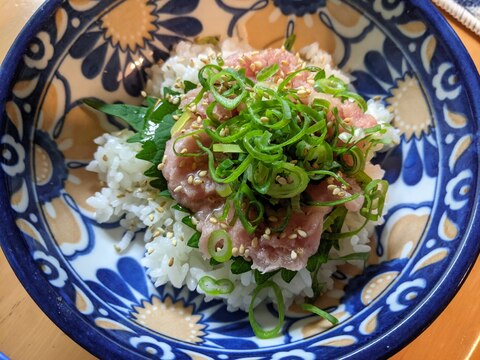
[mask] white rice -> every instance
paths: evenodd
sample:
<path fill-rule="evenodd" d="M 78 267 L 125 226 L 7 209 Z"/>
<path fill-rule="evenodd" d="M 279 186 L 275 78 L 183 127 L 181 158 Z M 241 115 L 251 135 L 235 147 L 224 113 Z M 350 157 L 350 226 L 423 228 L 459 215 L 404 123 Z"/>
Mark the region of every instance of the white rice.
<path fill-rule="evenodd" d="M 235 287 L 231 294 L 217 296 L 224 300 L 230 312 L 239 309 L 248 310 L 256 284 L 252 271 L 237 276 L 230 272 L 230 261 L 213 269 L 198 249 L 187 246 L 187 241 L 194 231 L 180 221 L 186 214 L 172 208 L 175 201 L 158 196 L 158 191 L 148 184 L 149 179 L 142 174 L 152 165 L 135 157 L 141 145 L 137 143 L 127 143 L 126 139 L 134 134 L 126 130 L 114 134 L 106 134 L 97 139 L 98 149 L 87 169 L 97 173 L 103 186 L 100 192 L 88 199 L 88 204 L 96 209 L 96 219 L 100 222 L 120 220 L 120 225 L 127 230 L 124 237 L 116 246 L 119 251 L 125 250 L 133 237 L 134 232 L 144 228 L 144 236 L 146 253 L 141 262 L 147 269 L 148 274 L 157 287 L 169 283 L 178 288 L 186 285 L 189 290 L 203 293 L 198 284 L 199 280 L 207 275 L 217 279 L 230 279 Z M 187 43 L 180 43 L 175 54 L 163 64 L 152 68 L 146 92 L 158 96 L 163 93 L 163 87 L 171 87 L 185 80 L 197 83 L 198 70 L 205 65 L 200 59 L 215 60 L 219 50 L 209 45 L 195 45 Z M 287 307 L 296 300 L 302 303 L 304 298 L 313 296 L 311 273 L 303 268 L 290 283 L 283 282 L 279 272 L 272 278 L 281 289 Z M 340 242 L 340 250 L 331 249 L 331 257 L 336 258 L 355 252 L 370 252 L 369 239 L 375 224 L 370 224 L 357 235 Z M 328 77 L 331 73 L 347 82 L 349 78 L 331 66 L 331 56 L 320 50 L 317 43 L 301 50 L 301 54 L 314 65 L 325 68 Z M 325 290 L 331 289 L 333 285 L 332 275 L 339 264 L 345 263 L 337 260 L 323 265 L 318 275 L 319 282 L 323 284 Z M 391 115 L 380 102 L 370 101 L 368 113 L 372 114 L 382 123 L 390 123 Z M 343 231 L 353 230 L 363 223 L 363 219 L 357 214 L 348 214 Z M 226 41 L 222 47 L 223 54 L 243 50 L 249 50 L 248 46 Z M 259 303 L 267 297 L 270 301 L 276 301 L 272 289 L 261 292 L 257 299 Z M 391 141 L 395 141 L 395 131 L 386 135 Z M 360 260 L 349 262 L 359 267 L 364 266 Z M 211 296 L 205 295 L 205 301 L 213 300 Z"/>

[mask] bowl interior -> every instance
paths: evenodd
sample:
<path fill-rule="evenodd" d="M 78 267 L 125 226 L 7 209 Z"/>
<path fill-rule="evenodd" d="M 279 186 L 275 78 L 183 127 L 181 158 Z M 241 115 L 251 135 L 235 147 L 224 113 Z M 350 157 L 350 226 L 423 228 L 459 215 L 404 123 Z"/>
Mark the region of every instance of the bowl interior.
<path fill-rule="evenodd" d="M 82 344 L 94 352 L 126 356 L 145 355 L 227 359 L 230 354 L 256 354 L 259 358 L 293 356 L 304 358 L 350 356 L 360 353 L 385 354 L 391 350 L 374 342 L 395 334 L 401 345 L 413 335 L 404 323 L 417 332 L 433 318 L 424 314 L 408 321 L 435 296 L 442 296 L 442 286 L 457 286 L 479 248 L 468 235 L 477 188 L 478 166 L 475 123 L 468 84 L 453 54 L 432 25 L 431 8 L 423 10 L 406 1 L 377 0 L 366 2 L 326 0 L 288 2 L 283 0 L 153 1 L 144 0 L 96 1 L 71 0 L 58 6 L 37 32 L 32 33 L 6 97 L 1 123 L 1 160 L 9 201 L 7 206 L 15 222 L 16 245 L 10 245 L 18 266 L 33 261 L 44 284 L 63 302 L 62 310 L 81 314 L 82 324 L 63 325 L 68 334 L 82 328 L 89 332 Z M 245 312 L 228 313 L 221 302 L 203 302 L 201 295 L 169 286 L 154 288 L 139 261 L 145 252 L 140 232 L 125 252 L 117 253 L 114 246 L 124 233 L 118 223 L 98 224 L 85 200 L 101 187 L 95 174 L 84 170 L 97 146 L 92 141 L 103 133 L 120 129 L 123 125 L 84 106 L 81 99 L 94 96 L 107 102 L 139 103 L 148 67 L 166 57 L 179 40 L 205 36 L 239 37 L 257 48 L 282 45 L 286 35 L 297 34 L 296 49 L 315 41 L 334 56 L 335 62 L 352 76 L 354 88 L 368 99 L 379 95 L 395 114 L 395 125 L 402 133 L 401 145 L 379 157 L 391 186 L 385 223 L 377 229 L 368 268 L 361 274 L 353 265 L 342 266 L 334 275 L 335 287 L 316 303 L 329 310 L 342 321 L 336 328 L 293 307 L 289 310 L 282 336 L 267 341 L 254 338 Z M 48 314 L 59 304 L 38 295 L 37 300 Z M 275 311 L 269 306 L 263 306 L 264 318 L 272 317 Z M 433 305 L 433 313 L 439 312 L 447 299 Z M 459 261 L 464 252 L 471 254 Z"/>

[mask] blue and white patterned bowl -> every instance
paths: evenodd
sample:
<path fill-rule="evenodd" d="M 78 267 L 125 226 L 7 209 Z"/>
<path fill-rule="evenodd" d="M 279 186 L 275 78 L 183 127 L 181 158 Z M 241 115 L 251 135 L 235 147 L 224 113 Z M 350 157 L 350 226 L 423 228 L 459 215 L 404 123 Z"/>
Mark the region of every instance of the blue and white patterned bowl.
<path fill-rule="evenodd" d="M 29 293 L 52 320 L 82 346 L 101 358 L 140 358 L 145 357 L 211 359 L 252 358 L 258 359 L 371 358 L 387 356 L 407 343 L 433 320 L 451 299 L 479 253 L 478 230 L 478 131 L 480 86 L 477 73 L 462 44 L 428 0 L 296 0 L 103 0 L 48 0 L 21 33 L 0 71 L 0 211 L 3 217 L 0 238 L 6 256 Z M 381 159 L 392 187 L 386 221 L 373 240 L 375 251 L 365 272 L 359 275 L 346 265 L 335 274 L 335 288 L 318 302 L 342 320 L 336 327 L 291 308 L 281 337 L 266 342 L 254 337 L 244 313 L 228 313 L 219 302 L 203 303 L 200 295 L 168 286 L 154 289 L 139 262 L 144 250 L 141 241 L 137 241 L 124 253 L 118 255 L 113 246 L 123 233 L 117 223 L 98 225 L 85 199 L 100 187 L 95 176 L 84 169 L 95 149 L 92 139 L 104 132 L 117 129 L 119 124 L 82 106 L 82 99 L 93 95 L 108 101 L 136 102 L 145 80 L 144 69 L 167 56 L 173 45 L 181 39 L 208 35 L 239 36 L 258 48 L 280 45 L 287 34 L 297 33 L 299 46 L 318 40 L 333 55 L 339 66 L 353 75 L 355 88 L 366 97 L 380 95 L 396 115 L 395 125 L 403 132 L 401 145 Z"/>

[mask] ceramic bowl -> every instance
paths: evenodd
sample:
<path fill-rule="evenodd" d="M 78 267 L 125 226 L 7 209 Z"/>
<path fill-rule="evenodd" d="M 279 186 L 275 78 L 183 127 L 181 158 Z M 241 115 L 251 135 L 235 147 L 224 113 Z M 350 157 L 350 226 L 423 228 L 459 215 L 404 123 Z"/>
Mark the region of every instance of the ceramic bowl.
<path fill-rule="evenodd" d="M 229 359 L 242 357 L 260 359 L 369 358 L 386 357 L 406 344 L 433 320 L 453 297 L 478 254 L 478 152 L 479 87 L 478 74 L 456 35 L 429 1 L 411 0 L 296 0 L 125 0 L 121 1 L 51 0 L 44 4 L 21 33 L 2 66 L 0 90 L 0 211 L 2 215 L 1 243 L 8 260 L 30 295 L 55 323 L 81 345 L 100 358 L 164 358 Z M 166 286 L 155 289 L 139 262 L 145 249 L 140 238 L 120 255 L 113 246 L 124 233 L 117 223 L 98 224 L 85 200 L 100 188 L 96 176 L 84 170 L 95 149 L 93 139 L 104 132 L 119 129 L 119 123 L 95 113 L 81 104 L 83 98 L 95 96 L 109 102 L 137 103 L 146 78 L 145 69 L 167 56 L 177 41 L 202 36 L 238 36 L 258 48 L 281 45 L 286 35 L 297 33 L 297 47 L 318 40 L 323 48 L 332 53 L 337 64 L 352 75 L 354 88 L 367 98 L 379 95 L 395 115 L 395 125 L 402 133 L 400 145 L 377 160 L 384 165 L 391 188 L 385 224 L 377 229 L 368 268 L 361 274 L 344 265 L 335 274 L 335 287 L 316 304 L 330 311 L 342 321 L 334 328 L 318 318 L 290 309 L 281 337 L 263 341 L 253 336 L 245 312 L 228 313 L 221 302 L 204 303 L 200 294 Z"/>

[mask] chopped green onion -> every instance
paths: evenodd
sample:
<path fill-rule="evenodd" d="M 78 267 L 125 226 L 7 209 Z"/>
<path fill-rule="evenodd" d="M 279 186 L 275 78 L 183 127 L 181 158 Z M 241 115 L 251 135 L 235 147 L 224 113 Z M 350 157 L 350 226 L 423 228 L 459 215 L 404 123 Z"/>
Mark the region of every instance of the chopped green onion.
<path fill-rule="evenodd" d="M 267 80 L 278 72 L 280 68 L 278 64 L 273 64 L 269 66 L 264 68 L 260 71 L 257 73 L 256 77 L 257 81 L 261 82 Z"/>
<path fill-rule="evenodd" d="M 249 319 L 252 329 L 257 337 L 264 339 L 269 339 L 277 336 L 283 326 L 285 313 L 285 307 L 282 293 L 278 285 L 271 281 L 266 282 L 257 286 L 253 292 L 252 297 L 249 308 Z M 269 288 L 273 289 L 277 305 L 278 317 L 277 325 L 273 329 L 267 330 L 260 325 L 255 317 L 254 311 L 254 307 L 255 301 L 259 293 L 263 290 Z"/>
<path fill-rule="evenodd" d="M 210 235 L 207 246 L 208 246 L 208 252 L 210 256 L 218 262 L 221 263 L 228 261 L 232 255 L 232 241 L 230 235 L 224 230 L 214 230 Z M 217 247 L 219 242 L 222 242 L 221 247 Z"/>
<path fill-rule="evenodd" d="M 223 295 L 227 295 L 231 293 L 234 289 L 234 285 L 231 280 L 227 279 L 223 279 L 217 280 L 212 277 L 208 276 L 203 276 L 199 281 L 198 285 L 201 290 L 207 295 L 212 296 Z"/>
<path fill-rule="evenodd" d="M 193 114 L 190 111 L 186 110 L 175 123 L 172 128 L 171 131 L 171 135 L 175 135 L 177 133 L 181 131 L 186 124 L 192 117 Z"/>
<path fill-rule="evenodd" d="M 214 144 L 212 148 L 213 152 L 230 153 L 242 153 L 246 152 L 238 145 L 234 144 Z"/>
<path fill-rule="evenodd" d="M 333 326 L 334 325 L 338 324 L 339 320 L 335 317 L 327 312 L 323 310 L 322 310 L 314 305 L 305 303 L 301 305 L 302 309 L 304 309 L 304 310 L 315 314 L 330 322 Z"/>
<path fill-rule="evenodd" d="M 296 40 L 296 34 L 293 33 L 285 39 L 285 41 L 283 45 L 286 51 L 291 51 L 293 47 Z"/>

